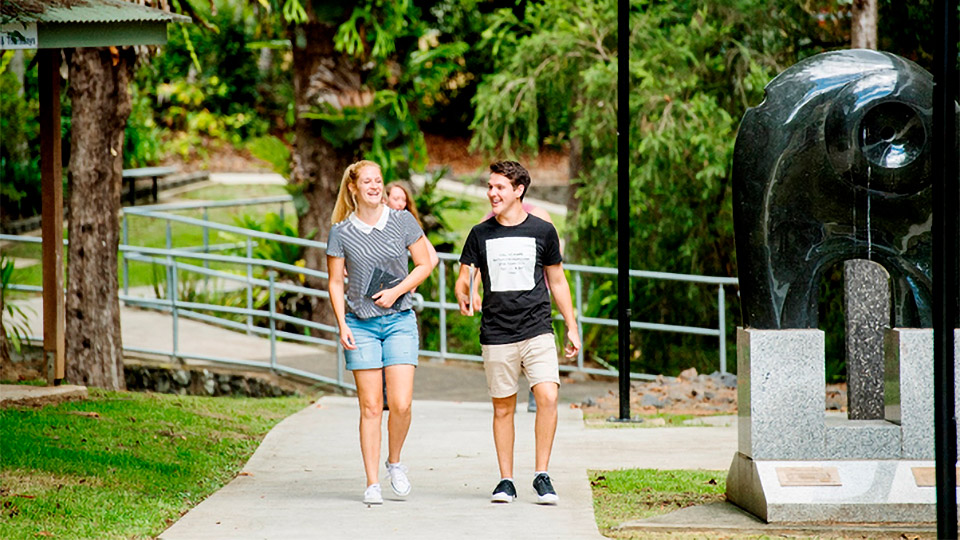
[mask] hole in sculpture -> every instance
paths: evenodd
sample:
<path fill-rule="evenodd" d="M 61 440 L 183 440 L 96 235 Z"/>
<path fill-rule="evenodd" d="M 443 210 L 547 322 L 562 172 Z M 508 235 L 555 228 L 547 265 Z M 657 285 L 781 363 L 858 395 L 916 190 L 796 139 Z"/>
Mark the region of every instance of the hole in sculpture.
<path fill-rule="evenodd" d="M 846 384 L 847 378 L 845 346 L 846 336 L 844 298 L 843 261 L 826 269 L 821 276 L 818 291 L 818 311 L 819 329 L 824 332 L 825 344 L 825 373 L 826 405 L 828 410 L 846 410 Z"/>

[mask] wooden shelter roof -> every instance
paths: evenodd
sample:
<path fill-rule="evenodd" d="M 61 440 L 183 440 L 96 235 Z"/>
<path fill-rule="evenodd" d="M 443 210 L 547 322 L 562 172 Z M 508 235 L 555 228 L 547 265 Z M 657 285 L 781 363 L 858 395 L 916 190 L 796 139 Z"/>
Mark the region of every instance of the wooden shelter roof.
<path fill-rule="evenodd" d="M 166 43 L 166 24 L 172 22 L 191 22 L 189 17 L 123 0 L 3 0 L 0 4 L 0 49 L 21 48 L 57 48 L 144 45 L 157 45 Z"/>

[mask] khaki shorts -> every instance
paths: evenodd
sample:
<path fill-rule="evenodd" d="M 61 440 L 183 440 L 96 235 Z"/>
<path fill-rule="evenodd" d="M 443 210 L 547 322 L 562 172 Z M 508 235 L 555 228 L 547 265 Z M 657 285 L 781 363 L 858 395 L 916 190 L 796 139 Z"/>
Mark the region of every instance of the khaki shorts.
<path fill-rule="evenodd" d="M 519 375 L 522 369 L 527 378 L 531 388 L 537 384 L 544 382 L 554 382 L 560 384 L 558 360 L 554 336 L 551 332 L 515 343 L 496 345 L 482 345 L 482 357 L 490 396 L 494 398 L 504 398 L 517 394 L 519 387 Z"/>

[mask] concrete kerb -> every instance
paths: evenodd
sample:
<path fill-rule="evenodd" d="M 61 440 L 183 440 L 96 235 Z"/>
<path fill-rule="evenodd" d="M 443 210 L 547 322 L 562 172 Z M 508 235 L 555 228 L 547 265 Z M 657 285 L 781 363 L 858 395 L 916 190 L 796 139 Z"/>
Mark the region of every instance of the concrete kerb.
<path fill-rule="evenodd" d="M 0 388 L 0 407 L 15 406 L 39 406 L 73 400 L 82 400 L 88 397 L 87 387 L 74 385 L 49 386 L 16 385 L 2 384 Z"/>
<path fill-rule="evenodd" d="M 769 524 L 728 502 L 719 502 L 686 508 L 667 514 L 621 524 L 616 530 L 640 533 L 713 533 L 720 535 L 736 534 L 740 535 L 827 536 L 844 536 L 874 538 L 907 538 L 917 535 L 936 534 L 935 526 L 898 525 L 870 526 L 858 524 L 825 523 L 821 525 L 809 525 Z"/>

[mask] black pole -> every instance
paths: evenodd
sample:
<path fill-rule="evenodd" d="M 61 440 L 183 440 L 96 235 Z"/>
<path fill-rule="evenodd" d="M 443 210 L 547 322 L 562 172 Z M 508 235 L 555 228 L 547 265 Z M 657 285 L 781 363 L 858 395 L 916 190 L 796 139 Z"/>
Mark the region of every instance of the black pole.
<path fill-rule="evenodd" d="M 957 436 L 955 412 L 954 330 L 957 326 L 958 294 L 957 279 L 958 213 L 958 167 L 955 100 L 957 95 L 957 0 L 936 0 L 934 20 L 939 20 L 934 67 L 932 165 L 934 173 L 933 184 L 933 285 L 934 393 L 937 524 L 937 537 L 941 539 L 956 539 L 958 522 L 956 488 Z"/>
<path fill-rule="evenodd" d="M 618 167 L 618 298 L 619 416 L 620 420 L 630 420 L 630 299 L 629 276 L 630 260 L 629 193 L 629 70 L 629 0 L 619 0 L 618 5 L 618 110 Z"/>

